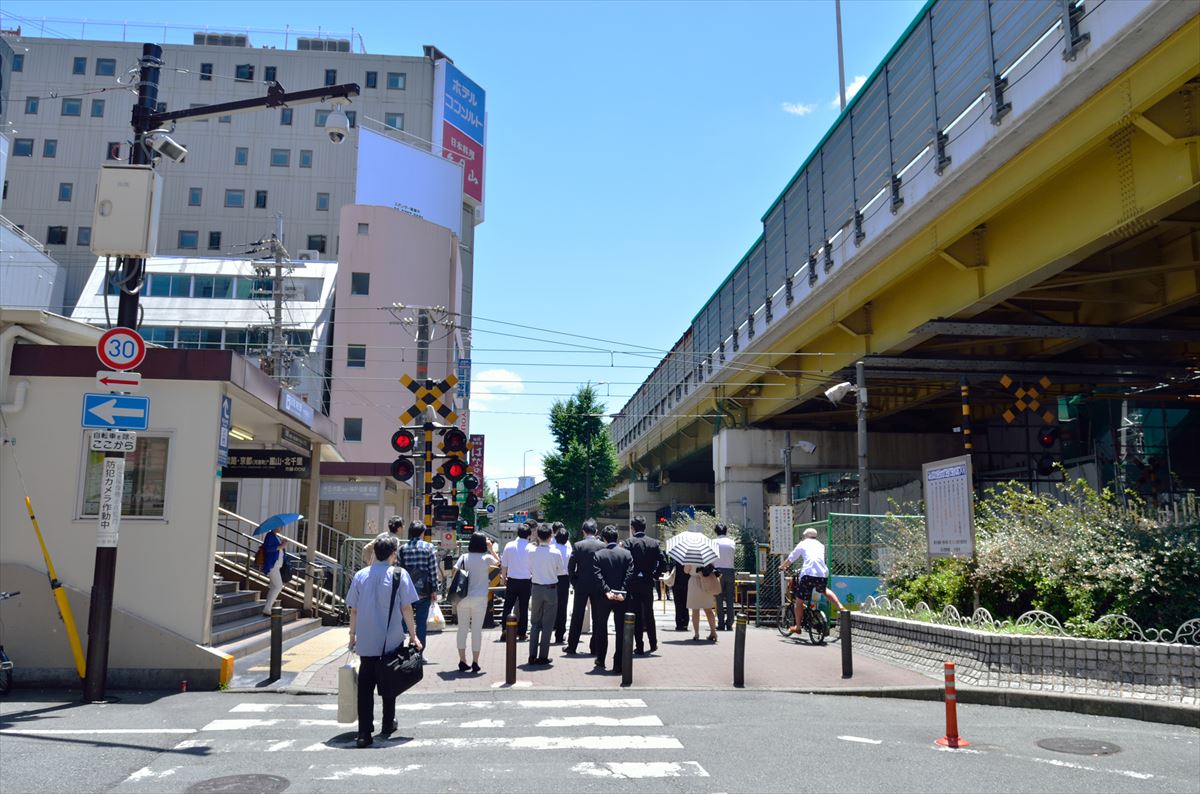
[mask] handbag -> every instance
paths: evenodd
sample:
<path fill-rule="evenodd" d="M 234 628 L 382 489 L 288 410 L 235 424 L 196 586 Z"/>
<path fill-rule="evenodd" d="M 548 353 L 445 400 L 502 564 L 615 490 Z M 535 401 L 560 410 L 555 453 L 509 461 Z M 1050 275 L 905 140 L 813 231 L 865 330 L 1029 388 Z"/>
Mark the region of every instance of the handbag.
<path fill-rule="evenodd" d="M 338 669 L 337 722 L 342 723 L 351 723 L 357 721 L 358 669 L 348 661 Z"/>
<path fill-rule="evenodd" d="M 466 571 L 462 564 L 463 557 L 460 557 L 458 562 L 455 566 L 455 574 L 449 587 L 447 596 L 449 601 L 452 606 L 457 606 L 458 602 L 467 596 L 469 585 L 469 572 Z"/>
<path fill-rule="evenodd" d="M 394 651 L 384 653 L 380 659 L 385 670 L 385 688 L 389 697 L 398 696 L 420 682 L 423 677 L 423 659 L 421 653 L 415 646 L 407 645 L 403 642 Z M 402 575 L 399 570 L 393 568 L 393 580 L 387 625 L 385 629 L 385 641 L 394 610 L 396 597 Z"/>
<path fill-rule="evenodd" d="M 722 584 L 720 576 L 715 573 L 710 575 L 704 575 L 702 574 L 698 577 L 701 591 L 711 596 L 715 596 L 720 594 L 722 589 Z"/>
<path fill-rule="evenodd" d="M 674 586 L 676 581 L 676 567 L 672 567 L 669 573 L 662 580 L 667 587 L 669 588 Z"/>

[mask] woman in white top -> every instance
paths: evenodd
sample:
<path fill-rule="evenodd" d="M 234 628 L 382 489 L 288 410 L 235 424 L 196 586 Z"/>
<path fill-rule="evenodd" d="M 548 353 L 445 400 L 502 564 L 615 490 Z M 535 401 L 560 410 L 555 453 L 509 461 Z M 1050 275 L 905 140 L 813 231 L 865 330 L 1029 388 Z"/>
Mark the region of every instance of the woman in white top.
<path fill-rule="evenodd" d="M 477 532 L 471 536 L 467 552 L 460 556 L 454 567 L 464 569 L 468 576 L 468 592 L 455 607 L 458 628 L 457 633 L 457 643 L 460 660 L 458 667 L 461 672 L 481 672 L 478 663 L 482 645 L 482 628 L 486 613 L 491 570 L 501 565 L 496 557 L 488 552 L 487 535 Z M 473 659 L 469 666 L 466 661 L 466 645 L 468 630 L 471 635 Z"/>

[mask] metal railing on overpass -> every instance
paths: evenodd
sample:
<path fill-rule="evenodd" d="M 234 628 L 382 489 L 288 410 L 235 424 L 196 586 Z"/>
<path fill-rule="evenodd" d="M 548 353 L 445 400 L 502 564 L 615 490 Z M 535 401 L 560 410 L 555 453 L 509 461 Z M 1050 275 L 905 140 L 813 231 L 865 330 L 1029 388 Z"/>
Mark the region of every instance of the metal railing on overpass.
<path fill-rule="evenodd" d="M 619 451 L 623 451 L 675 408 L 690 392 L 729 365 L 739 350 L 787 309 L 813 292 L 835 268 L 834 251 L 851 239 L 856 247 L 868 236 L 864 223 L 885 208 L 895 215 L 905 200 L 901 187 L 929 166 L 939 175 L 951 163 L 946 147 L 984 116 L 997 126 L 1011 109 L 1005 92 L 1052 52 L 1069 61 L 1089 39 L 1080 23 L 1105 0 L 930 0 L 763 216 L 763 233 L 695 317 L 685 333 L 614 419 L 610 430 Z"/>

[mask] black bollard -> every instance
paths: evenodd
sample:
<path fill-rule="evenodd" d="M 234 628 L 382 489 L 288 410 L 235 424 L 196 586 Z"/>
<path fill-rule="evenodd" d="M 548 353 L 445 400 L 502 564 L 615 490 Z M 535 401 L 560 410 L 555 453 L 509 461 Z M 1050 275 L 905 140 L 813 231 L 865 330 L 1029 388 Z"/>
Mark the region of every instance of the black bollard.
<path fill-rule="evenodd" d="M 736 615 L 735 624 L 734 651 L 734 661 L 733 684 L 735 688 L 743 688 L 745 684 L 745 676 L 744 672 L 747 619 L 743 612 Z"/>
<path fill-rule="evenodd" d="M 838 616 L 841 648 L 842 668 L 842 676 L 844 679 L 853 677 L 852 645 L 851 632 L 851 612 L 843 609 Z"/>
<path fill-rule="evenodd" d="M 516 681 L 517 655 L 517 647 L 516 636 L 518 621 L 517 616 L 510 616 L 505 619 L 506 662 L 505 683 L 510 686 L 514 685 Z"/>
<path fill-rule="evenodd" d="M 270 619 L 270 671 L 269 676 L 272 681 L 281 679 L 283 610 L 281 604 L 277 603 L 272 607 Z"/>
<path fill-rule="evenodd" d="M 623 634 L 623 643 L 621 663 L 622 678 L 621 686 L 631 686 L 633 678 L 633 649 L 636 618 L 634 614 L 627 612 L 624 617 Z"/>

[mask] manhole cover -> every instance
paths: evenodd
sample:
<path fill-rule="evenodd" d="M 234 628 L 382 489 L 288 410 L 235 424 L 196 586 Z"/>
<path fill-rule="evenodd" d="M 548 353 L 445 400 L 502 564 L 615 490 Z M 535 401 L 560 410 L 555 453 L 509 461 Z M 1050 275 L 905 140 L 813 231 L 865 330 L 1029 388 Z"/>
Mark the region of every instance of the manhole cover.
<path fill-rule="evenodd" d="M 245 774 L 220 777 L 197 782 L 185 790 L 187 794 L 279 794 L 289 787 L 291 781 L 278 776 L 258 774 Z"/>
<path fill-rule="evenodd" d="M 1067 737 L 1065 738 L 1050 738 L 1041 740 L 1036 743 L 1041 748 L 1055 752 L 1079 755 L 1094 756 L 1110 755 L 1120 752 L 1121 748 L 1117 745 L 1106 742 Z"/>

